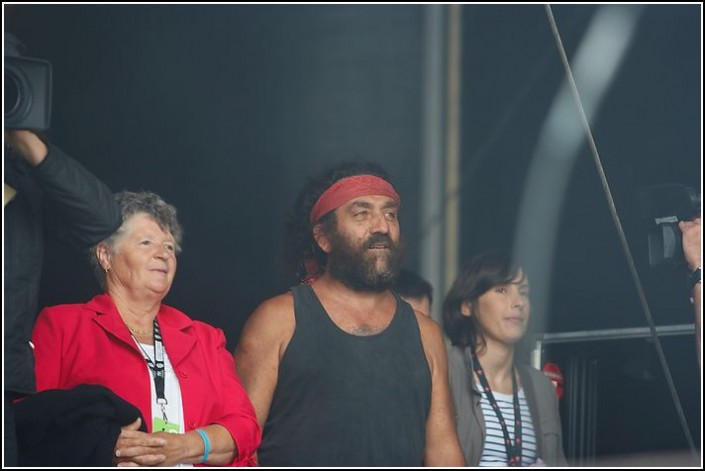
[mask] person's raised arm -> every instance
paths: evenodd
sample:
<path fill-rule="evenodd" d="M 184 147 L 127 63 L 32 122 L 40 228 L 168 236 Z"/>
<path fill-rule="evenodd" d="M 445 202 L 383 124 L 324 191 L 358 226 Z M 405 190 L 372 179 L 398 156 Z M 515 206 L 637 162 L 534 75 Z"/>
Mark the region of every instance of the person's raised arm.
<path fill-rule="evenodd" d="M 44 209 L 48 223 L 46 224 L 49 234 L 74 243 L 78 246 L 86 248 L 99 242 L 113 233 L 121 225 L 121 216 L 111 191 L 103 182 L 79 163 L 67 155 L 55 146 L 44 142 L 33 132 L 26 130 L 5 131 L 5 142 L 22 158 L 30 165 L 32 175 L 41 186 L 46 205 Z"/>
<path fill-rule="evenodd" d="M 13 148 L 17 154 L 26 160 L 29 165 L 36 167 L 42 163 L 46 157 L 49 151 L 46 145 L 37 135 L 30 131 L 26 130 L 5 130 L 5 136 L 6 144 Z"/>

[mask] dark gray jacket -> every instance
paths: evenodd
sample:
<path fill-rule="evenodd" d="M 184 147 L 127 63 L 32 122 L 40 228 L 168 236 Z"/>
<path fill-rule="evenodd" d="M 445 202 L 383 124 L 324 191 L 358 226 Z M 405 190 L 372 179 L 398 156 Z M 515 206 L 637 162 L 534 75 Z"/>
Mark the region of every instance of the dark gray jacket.
<path fill-rule="evenodd" d="M 450 386 L 455 408 L 456 427 L 465 458 L 468 466 L 478 466 L 482 455 L 486 431 L 486 426 L 480 403 L 481 396 L 473 390 L 468 348 L 450 347 L 448 353 Z M 537 439 L 537 455 L 549 466 L 567 466 L 562 446 L 562 432 L 557 400 L 553 385 L 542 373 L 532 368 L 520 365 L 518 368 L 522 386 L 528 403 Z"/>
<path fill-rule="evenodd" d="M 4 296 L 4 390 L 19 395 L 35 392 L 33 355 L 29 342 L 37 313 L 38 294 L 43 261 L 45 231 L 50 236 L 69 241 L 81 248 L 87 248 L 110 236 L 121 224 L 120 211 L 109 189 L 91 173 L 56 147 L 48 144 L 49 153 L 40 165 L 33 168 L 19 156 L 8 150 L 4 157 L 5 182 L 17 191 L 16 196 L 4 208 Z M 66 267 L 67 277 L 72 272 L 71 267 Z"/>

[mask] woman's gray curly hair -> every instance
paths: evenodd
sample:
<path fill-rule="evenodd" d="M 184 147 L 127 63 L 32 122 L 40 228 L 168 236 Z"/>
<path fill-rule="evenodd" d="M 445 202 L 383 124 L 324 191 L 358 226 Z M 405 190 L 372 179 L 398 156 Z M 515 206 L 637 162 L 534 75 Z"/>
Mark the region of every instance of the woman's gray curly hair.
<path fill-rule="evenodd" d="M 91 248 L 89 252 L 89 258 L 97 278 L 103 289 L 105 288 L 105 274 L 97 256 L 96 249 L 99 244 L 105 244 L 111 253 L 115 253 L 115 248 L 118 241 L 124 234 L 126 230 L 126 223 L 133 215 L 144 213 L 154 220 L 163 231 L 171 233 L 175 240 L 177 255 L 181 250 L 181 242 L 183 234 L 183 230 L 177 219 L 177 212 L 174 206 L 165 202 L 160 196 L 154 193 L 145 191 L 137 192 L 124 191 L 115 194 L 115 199 L 120 208 L 122 219 L 122 224 L 113 234 Z"/>

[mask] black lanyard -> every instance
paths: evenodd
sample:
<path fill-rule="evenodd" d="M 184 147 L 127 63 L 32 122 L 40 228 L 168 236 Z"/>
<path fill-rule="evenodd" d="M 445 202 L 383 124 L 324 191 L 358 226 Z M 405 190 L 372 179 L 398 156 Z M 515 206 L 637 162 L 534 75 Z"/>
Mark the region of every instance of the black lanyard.
<path fill-rule="evenodd" d="M 144 354 L 145 359 L 154 379 L 157 402 L 160 406 L 164 421 L 168 422 L 165 410 L 165 407 L 168 403 L 165 397 L 165 375 L 164 348 L 161 334 L 156 317 L 154 321 L 153 333 L 154 361 L 152 361 L 148 354 L 143 349 L 139 342 L 135 339 L 139 348 Z"/>
<path fill-rule="evenodd" d="M 515 423 L 514 430 L 514 445 L 512 443 L 507 426 L 501 412 L 500 408 L 495 399 L 483 370 L 477 357 L 471 353 L 472 366 L 475 373 L 478 377 L 482 387 L 487 396 L 488 400 L 498 419 L 504 435 L 508 461 L 507 462 L 508 466 L 521 466 L 522 442 L 522 433 L 521 414 L 514 367 L 512 369 L 512 378 L 513 402 Z"/>

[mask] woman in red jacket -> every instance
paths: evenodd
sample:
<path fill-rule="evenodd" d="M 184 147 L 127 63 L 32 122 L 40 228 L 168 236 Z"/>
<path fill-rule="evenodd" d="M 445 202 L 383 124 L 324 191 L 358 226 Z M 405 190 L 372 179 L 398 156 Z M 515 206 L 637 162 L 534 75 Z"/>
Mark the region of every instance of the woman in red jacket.
<path fill-rule="evenodd" d="M 140 420 L 123 428 L 115 446 L 116 464 L 164 466 L 202 463 L 215 466 L 255 464 L 253 456 L 260 441 L 260 432 L 253 408 L 236 375 L 232 355 L 227 351 L 222 330 L 192 319 L 176 309 L 162 304 L 174 278 L 182 233 L 174 208 L 152 193 L 122 192 L 116 197 L 121 209 L 123 222 L 120 228 L 91 251 L 92 260 L 107 293 L 95 297 L 86 304 L 62 305 L 44 309 L 38 318 L 33 335 L 38 390 L 69 389 L 82 384 L 98 384 L 106 387 L 138 408 L 145 419 L 148 433 L 139 432 Z"/>

